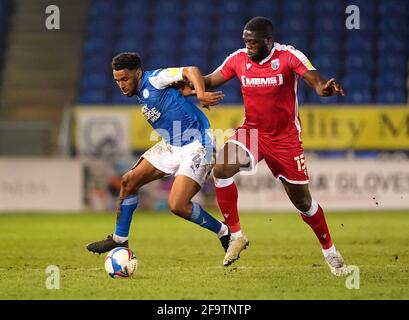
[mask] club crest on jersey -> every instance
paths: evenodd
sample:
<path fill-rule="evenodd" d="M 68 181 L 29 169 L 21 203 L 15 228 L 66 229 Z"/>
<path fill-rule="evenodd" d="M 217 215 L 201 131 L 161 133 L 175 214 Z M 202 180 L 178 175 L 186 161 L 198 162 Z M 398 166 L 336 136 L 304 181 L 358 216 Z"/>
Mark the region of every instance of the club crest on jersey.
<path fill-rule="evenodd" d="M 145 88 L 142 93 L 144 98 L 147 99 L 148 98 L 150 94 L 149 95 L 149 90 Z"/>
<path fill-rule="evenodd" d="M 280 62 L 279 64 L 279 59 L 275 59 L 271 61 L 271 66 L 273 70 L 277 70 L 279 68 Z"/>

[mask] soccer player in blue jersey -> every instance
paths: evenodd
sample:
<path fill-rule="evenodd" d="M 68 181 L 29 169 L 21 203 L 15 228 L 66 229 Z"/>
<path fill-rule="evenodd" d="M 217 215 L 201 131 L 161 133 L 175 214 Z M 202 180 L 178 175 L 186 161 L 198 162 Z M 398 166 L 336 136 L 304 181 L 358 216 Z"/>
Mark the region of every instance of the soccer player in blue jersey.
<path fill-rule="evenodd" d="M 136 96 L 142 107 L 143 116 L 162 137 L 161 141 L 145 152 L 133 168 L 122 177 L 115 232 L 103 240 L 91 243 L 86 246 L 88 250 L 95 253 L 104 253 L 121 246 L 128 247 L 128 237 L 133 213 L 138 205 L 138 191 L 143 185 L 173 173 L 176 177 L 169 195 L 168 204 L 171 211 L 175 214 L 215 233 L 219 238 L 224 249 L 227 250 L 230 238 L 230 234 L 226 225 L 214 218 L 198 204 L 190 200 L 201 188 L 213 166 L 214 156 L 214 150 L 213 139 L 208 131 L 209 127 L 209 121 L 203 112 L 184 97 L 175 86 L 178 82 L 187 81 L 192 83 L 201 106 L 210 106 L 219 103 L 223 96 L 222 92 L 206 92 L 203 78 L 200 71 L 197 67 L 170 68 L 151 71 L 143 71 L 141 67 L 141 59 L 137 53 L 120 53 L 112 59 L 113 76 L 123 94 L 129 97 Z"/>

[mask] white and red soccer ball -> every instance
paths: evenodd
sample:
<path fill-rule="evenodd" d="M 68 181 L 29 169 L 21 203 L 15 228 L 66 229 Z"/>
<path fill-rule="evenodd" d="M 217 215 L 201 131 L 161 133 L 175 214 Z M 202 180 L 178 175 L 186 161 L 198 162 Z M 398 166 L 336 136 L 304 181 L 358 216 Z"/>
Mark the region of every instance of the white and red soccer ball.
<path fill-rule="evenodd" d="M 105 269 L 109 276 L 113 278 L 125 278 L 129 277 L 136 271 L 138 264 L 137 258 L 131 249 L 124 247 L 119 247 L 111 250 L 107 255 L 105 259 Z"/>

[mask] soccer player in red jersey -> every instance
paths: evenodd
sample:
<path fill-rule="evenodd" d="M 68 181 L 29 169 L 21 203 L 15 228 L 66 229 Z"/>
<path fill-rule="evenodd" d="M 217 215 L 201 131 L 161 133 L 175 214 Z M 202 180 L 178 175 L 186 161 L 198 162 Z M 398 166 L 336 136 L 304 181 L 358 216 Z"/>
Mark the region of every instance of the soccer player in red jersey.
<path fill-rule="evenodd" d="M 255 17 L 246 24 L 243 33 L 245 47 L 229 55 L 220 67 L 205 77 L 206 89 L 212 89 L 218 87 L 235 77 L 239 79 L 245 107 L 245 121 L 228 140 L 223 149 L 219 154 L 214 169 L 216 192 L 219 206 L 232 234 L 230 244 L 222 264 L 228 266 L 238 259 L 241 251 L 250 243 L 241 230 L 237 207 L 238 192 L 232 177 L 240 171 L 252 169 L 263 158 L 274 176 L 281 181 L 290 200 L 300 212 L 303 220 L 312 228 L 322 247 L 323 254 L 333 274 L 340 276 L 347 273 L 343 258 L 334 245 L 328 229 L 322 208 L 311 196 L 308 185 L 309 181 L 301 139 L 301 123 L 298 110 L 297 91 L 297 79 L 301 78 L 320 96 L 344 95 L 344 90 L 334 79 L 326 80 L 313 66 L 304 54 L 293 47 L 273 42 L 273 26 L 270 20 L 262 17 Z"/>

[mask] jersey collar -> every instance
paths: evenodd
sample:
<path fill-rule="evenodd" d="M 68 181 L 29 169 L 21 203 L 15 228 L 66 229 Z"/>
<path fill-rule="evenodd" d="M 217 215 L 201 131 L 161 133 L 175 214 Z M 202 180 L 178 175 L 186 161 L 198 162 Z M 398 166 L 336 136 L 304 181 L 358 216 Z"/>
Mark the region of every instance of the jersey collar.
<path fill-rule="evenodd" d="M 273 43 L 273 46 L 271 51 L 269 55 L 264 59 L 257 64 L 260 64 L 261 65 L 265 63 L 270 60 L 274 53 L 275 49 L 275 43 Z"/>

